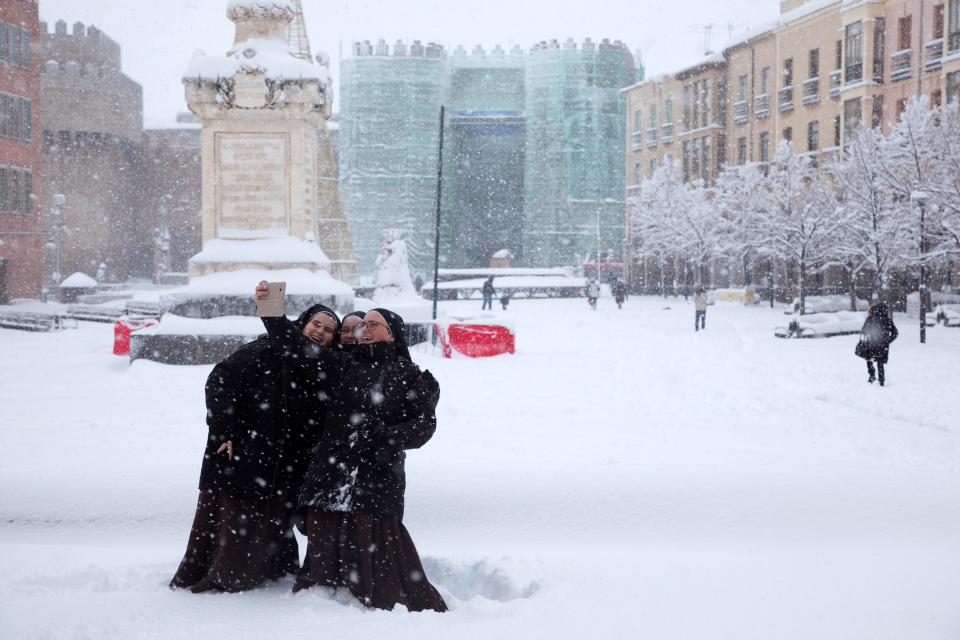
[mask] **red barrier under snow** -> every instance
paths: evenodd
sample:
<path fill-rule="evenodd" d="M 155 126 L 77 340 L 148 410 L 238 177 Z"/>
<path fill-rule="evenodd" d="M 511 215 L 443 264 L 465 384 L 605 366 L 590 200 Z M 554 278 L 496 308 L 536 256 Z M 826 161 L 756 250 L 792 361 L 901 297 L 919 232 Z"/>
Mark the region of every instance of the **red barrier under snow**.
<path fill-rule="evenodd" d="M 121 318 L 115 323 L 114 336 L 114 344 L 113 351 L 114 355 L 128 356 L 130 351 L 130 336 L 133 331 L 155 325 L 158 321 L 153 318 L 131 318 L 126 316 Z"/>
<path fill-rule="evenodd" d="M 441 331 L 441 341 L 445 357 L 451 357 L 450 348 L 455 349 L 460 353 L 469 357 L 486 357 L 515 352 L 515 336 L 507 327 L 492 325 L 463 324 L 452 324 L 447 327 L 445 334 Z"/>

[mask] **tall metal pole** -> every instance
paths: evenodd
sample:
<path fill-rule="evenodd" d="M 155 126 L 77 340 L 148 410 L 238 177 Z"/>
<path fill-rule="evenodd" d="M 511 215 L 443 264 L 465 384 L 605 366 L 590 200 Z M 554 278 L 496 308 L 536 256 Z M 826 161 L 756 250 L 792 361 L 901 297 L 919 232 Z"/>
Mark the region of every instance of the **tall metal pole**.
<path fill-rule="evenodd" d="M 926 308 L 927 288 L 925 259 L 927 250 L 924 225 L 925 221 L 925 201 L 922 198 L 918 200 L 920 211 L 920 271 L 919 294 L 920 340 L 921 345 L 926 343 Z"/>
<path fill-rule="evenodd" d="M 434 284 L 433 289 L 433 297 L 432 318 L 436 321 L 438 306 L 438 290 L 439 268 L 441 204 L 442 190 L 442 172 L 443 156 L 444 122 L 445 108 L 441 105 L 440 112 L 439 143 L 436 197 L 435 226 Z"/>
<path fill-rule="evenodd" d="M 600 208 L 598 205 L 597 210 L 597 239 L 596 272 L 597 285 L 599 286 L 602 281 L 600 273 L 600 257 L 601 243 Z"/>

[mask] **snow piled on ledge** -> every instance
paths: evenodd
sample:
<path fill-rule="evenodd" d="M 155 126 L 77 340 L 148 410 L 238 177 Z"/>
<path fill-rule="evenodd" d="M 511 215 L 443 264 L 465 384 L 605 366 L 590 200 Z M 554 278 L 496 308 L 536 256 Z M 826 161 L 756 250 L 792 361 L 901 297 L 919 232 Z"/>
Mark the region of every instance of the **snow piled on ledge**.
<path fill-rule="evenodd" d="M 344 282 L 335 279 L 326 271 L 313 272 L 306 269 L 240 269 L 232 271 L 215 273 L 192 278 L 189 284 L 184 287 L 173 290 L 170 294 L 201 294 L 246 295 L 253 299 L 255 286 L 262 280 L 286 282 L 286 295 L 328 295 L 353 297 L 354 293 L 352 288 Z"/>
<path fill-rule="evenodd" d="M 205 243 L 202 251 L 191 258 L 190 263 L 248 263 L 281 264 L 310 263 L 319 265 L 329 271 L 330 261 L 319 245 L 286 234 L 287 236 L 245 240 L 223 239 L 211 239 Z"/>
<path fill-rule="evenodd" d="M 268 78 L 275 80 L 301 80 L 325 83 L 329 80 L 327 68 L 304 61 L 293 56 L 289 44 L 279 39 L 251 39 L 235 45 L 235 53 L 225 57 L 207 55 L 200 53 L 189 62 L 183 73 L 183 81 L 201 80 L 215 80 L 232 77 L 239 73 L 261 73 Z"/>

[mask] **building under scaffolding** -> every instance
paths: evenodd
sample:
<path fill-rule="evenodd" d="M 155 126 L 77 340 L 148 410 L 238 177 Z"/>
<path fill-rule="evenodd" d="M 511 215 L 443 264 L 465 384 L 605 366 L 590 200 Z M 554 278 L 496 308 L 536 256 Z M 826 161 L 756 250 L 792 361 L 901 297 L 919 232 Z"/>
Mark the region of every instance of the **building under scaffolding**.
<path fill-rule="evenodd" d="M 351 57 L 341 63 L 340 160 L 341 186 L 360 271 L 371 273 L 384 228 L 393 227 L 409 231 L 412 270 L 425 274 L 432 270 L 439 108 L 447 105 L 441 256 L 443 266 L 488 266 L 492 253 L 506 248 L 525 266 L 573 265 L 595 250 L 598 212 L 603 233 L 603 249 L 619 253 L 623 239 L 625 107 L 618 90 L 635 82 L 634 57 L 622 43 L 542 43 L 526 55 L 517 47 L 508 53 L 497 47 L 488 52 L 479 47 L 468 55 L 461 47 L 448 57 L 439 45 L 354 43 Z"/>
<path fill-rule="evenodd" d="M 621 253 L 624 236 L 623 206 L 625 137 L 625 104 L 619 90 L 637 81 L 634 56 L 623 43 L 603 40 L 599 45 L 588 39 L 580 46 L 569 38 L 563 45 L 554 40 L 536 45 L 528 54 L 526 66 L 526 143 L 524 256 L 526 263 L 541 266 L 572 265 L 596 252 L 598 222 L 601 232 L 601 252 Z"/>
<path fill-rule="evenodd" d="M 432 266 L 439 121 L 439 111 L 447 93 L 448 71 L 445 51 L 442 46 L 415 41 L 409 45 L 399 41 L 391 47 L 382 40 L 373 46 L 370 42 L 354 43 L 352 56 L 341 62 L 340 159 L 340 184 L 354 245 L 354 253 L 362 273 L 371 273 L 380 248 L 383 228 L 399 228 L 407 231 L 411 265 L 415 272 L 426 272 Z"/>
<path fill-rule="evenodd" d="M 524 54 L 518 46 L 508 53 L 498 46 L 488 52 L 478 46 L 469 55 L 460 47 L 449 58 L 450 76 L 447 126 L 445 132 L 442 255 L 445 264 L 460 267 L 488 267 L 493 253 L 506 248 L 517 258 L 522 258 L 524 146 Z"/>

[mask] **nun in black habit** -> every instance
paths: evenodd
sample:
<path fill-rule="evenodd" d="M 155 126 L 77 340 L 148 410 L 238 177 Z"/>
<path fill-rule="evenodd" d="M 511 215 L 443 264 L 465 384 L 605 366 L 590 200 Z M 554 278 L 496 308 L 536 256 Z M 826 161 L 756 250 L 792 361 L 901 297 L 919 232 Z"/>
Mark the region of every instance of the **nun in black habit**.
<path fill-rule="evenodd" d="M 208 437 L 200 474 L 198 504 L 185 555 L 169 586 L 176 588 L 190 588 L 192 592 L 215 591 L 241 591 L 298 570 L 299 559 L 293 527 L 298 521 L 297 500 L 313 448 L 324 430 L 325 402 L 314 362 L 305 361 L 299 352 L 286 349 L 282 343 L 265 335 L 245 345 L 216 366 L 207 379 L 206 394 Z M 332 308 L 315 304 L 289 325 L 304 341 L 327 348 L 336 348 L 341 322 Z"/>

